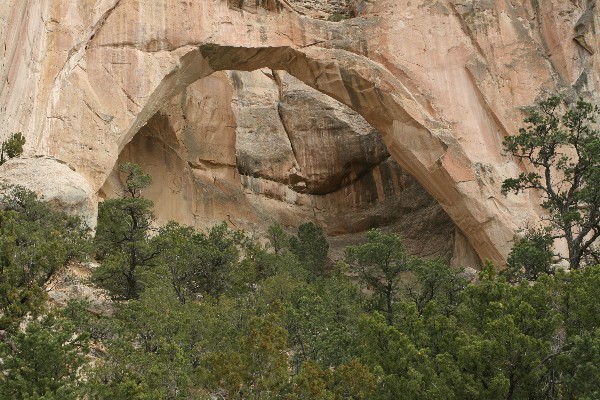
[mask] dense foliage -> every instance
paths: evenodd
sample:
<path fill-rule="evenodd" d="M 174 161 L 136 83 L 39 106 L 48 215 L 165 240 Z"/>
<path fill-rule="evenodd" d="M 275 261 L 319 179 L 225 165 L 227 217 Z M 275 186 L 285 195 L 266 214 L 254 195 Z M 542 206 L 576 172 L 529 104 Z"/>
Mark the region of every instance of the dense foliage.
<path fill-rule="evenodd" d="M 0 186 L 0 330 L 12 330 L 24 316 L 30 313 L 36 314 L 43 306 L 46 297 L 43 287 L 59 269 L 64 268 L 71 260 L 84 258 L 89 250 L 86 228 L 78 218 L 54 210 L 46 203 L 39 201 L 34 193 L 20 187 L 8 186 Z"/>
<path fill-rule="evenodd" d="M 222 290 L 216 294 L 194 284 L 178 292 L 171 263 L 179 260 L 167 258 L 155 268 L 160 276 L 169 277 L 146 287 L 138 299 L 121 304 L 113 319 L 81 314 L 78 323 L 107 349 L 91 371 L 88 392 L 95 398 L 163 398 L 314 399 L 463 399 L 598 398 L 600 331 L 596 321 L 600 311 L 600 269 L 596 267 L 553 275 L 540 273 L 536 282 L 513 284 L 496 274 L 490 265 L 482 272 L 477 283 L 467 283 L 459 270 L 453 270 L 440 260 L 410 260 L 394 282 L 389 310 L 377 286 L 359 290 L 363 275 L 379 276 L 384 267 L 373 260 L 371 273 L 367 268 L 339 265 L 326 275 L 315 274 L 311 265 L 302 264 L 289 248 L 283 248 L 277 255 L 256 243 L 236 245 L 241 253 L 218 278 Z M 375 230 L 369 243 L 347 250 L 358 257 L 372 241 L 393 242 L 398 238 Z M 215 249 L 203 244 L 206 252 L 215 260 Z M 224 246 L 222 257 L 227 260 L 230 248 Z M 200 237 L 212 242 L 210 234 Z"/>
<path fill-rule="evenodd" d="M 120 198 L 106 200 L 99 205 L 98 224 L 95 239 L 98 258 L 102 261 L 94 276 L 94 281 L 100 286 L 109 290 L 115 299 L 132 299 L 138 297 L 143 284 L 140 280 L 140 276 L 152 266 L 153 259 L 157 257 L 159 252 L 150 239 L 152 224 L 155 218 L 152 209 L 153 205 L 152 201 L 141 197 L 141 190 L 151 184 L 151 177 L 143 172 L 138 165 L 128 163 L 120 166 L 120 171 L 127 174 L 124 193 Z"/>
<path fill-rule="evenodd" d="M 27 399 L 62 400 L 80 398 L 86 391 L 85 383 L 80 379 L 79 369 L 87 363 L 86 355 L 88 351 L 89 339 L 88 334 L 76 328 L 73 321 L 56 311 L 28 323 L 24 330 L 16 332 L 6 343 L 0 343 L 1 368 L 4 373 L 0 381 L 0 398 L 14 400 Z"/>
<path fill-rule="evenodd" d="M 328 246 L 321 228 L 309 223 L 292 236 L 279 226 L 270 227 L 268 245 L 220 224 L 203 233 L 172 222 L 150 235 L 150 224 L 139 232 L 132 232 L 133 219 L 127 207 L 108 207 L 102 211 L 94 250 L 101 264 L 94 279 L 117 298 L 112 315 L 93 314 L 85 302 L 72 302 L 65 310 L 43 311 L 43 301 L 21 312 L 8 312 L 22 301 L 20 297 L 3 297 L 2 318 L 10 318 L 12 330 L 0 334 L 0 398 L 31 399 L 485 399 L 600 399 L 600 266 L 551 274 L 536 268 L 535 283 L 524 279 L 511 283 L 487 264 L 476 282 L 467 281 L 462 270 L 451 268 L 443 259 L 420 259 L 407 253 L 399 236 L 376 230 L 369 232 L 366 243 L 347 248 L 345 262 L 332 263 L 327 257 Z M 13 232 L 19 225 L 4 222 L 23 214 L 17 207 L 22 196 L 18 190 L 9 193 L 3 204 L 14 204 L 0 214 L 3 264 L 21 273 L 30 271 L 29 260 L 40 260 L 39 271 L 46 277 L 83 249 L 71 236 L 77 224 L 66 224 L 64 217 L 46 220 L 38 215 L 40 226 L 53 226 L 56 232 L 44 233 L 44 239 L 56 237 L 51 248 L 44 247 L 33 225 L 25 228 L 45 257 L 20 258 L 30 243 Z M 134 268 L 135 292 L 128 292 L 131 251 L 156 255 Z M 135 190 L 113 204 L 129 203 L 142 199 Z M 107 275 L 107 266 L 116 271 L 111 280 L 98 279 Z M 32 197 L 24 196 L 37 207 L 46 207 Z M 3 276 L 0 284 L 17 285 Z M 150 215 L 151 208 L 144 206 L 142 215 Z M 44 279 L 34 284 L 41 289 Z"/>
<path fill-rule="evenodd" d="M 86 363 L 87 336 L 86 332 L 77 332 L 73 323 L 58 312 L 48 312 L 46 308 L 46 295 L 45 286 L 59 270 L 67 266 L 70 261 L 85 259 L 90 249 L 86 228 L 78 218 L 54 210 L 46 203 L 39 201 L 34 193 L 20 187 L 2 186 L 0 190 L 0 399 L 63 399 L 74 398 L 81 383 L 77 374 L 78 368 Z M 30 321 L 22 327 L 28 316 Z"/>

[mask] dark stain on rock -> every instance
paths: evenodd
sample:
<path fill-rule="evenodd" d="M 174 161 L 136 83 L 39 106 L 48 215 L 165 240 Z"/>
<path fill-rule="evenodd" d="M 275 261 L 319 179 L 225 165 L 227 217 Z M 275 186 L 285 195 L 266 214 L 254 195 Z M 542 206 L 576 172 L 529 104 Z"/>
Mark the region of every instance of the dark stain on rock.
<path fill-rule="evenodd" d="M 244 87 L 243 82 L 238 72 L 239 71 L 232 71 L 231 74 L 231 79 L 233 84 L 234 90 L 239 91 L 243 90 Z"/>
<path fill-rule="evenodd" d="M 265 26 L 261 26 L 260 29 L 260 39 L 262 43 L 266 43 L 268 39 L 267 31 Z"/>

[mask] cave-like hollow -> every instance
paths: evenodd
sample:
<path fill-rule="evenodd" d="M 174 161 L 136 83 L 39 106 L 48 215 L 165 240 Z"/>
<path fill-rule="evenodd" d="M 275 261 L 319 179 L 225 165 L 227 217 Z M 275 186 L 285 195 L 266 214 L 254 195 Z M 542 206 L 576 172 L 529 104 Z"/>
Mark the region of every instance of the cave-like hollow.
<path fill-rule="evenodd" d="M 330 97 L 306 85 L 286 72 L 264 68 L 253 71 L 220 71 L 194 82 L 162 105 L 123 148 L 113 170 L 99 193 L 101 198 L 118 197 L 122 185 L 117 166 L 125 162 L 135 162 L 153 177 L 153 184 L 142 193 L 154 202 L 158 223 L 163 225 L 170 219 L 202 229 L 224 221 L 233 227 L 261 237 L 273 222 L 293 229 L 303 222 L 311 221 L 322 225 L 329 237 L 334 258 L 340 258 L 343 247 L 360 242 L 368 229 L 377 228 L 401 234 L 412 252 L 421 256 L 443 256 L 460 265 L 478 268 L 480 260 L 464 236 L 441 207 L 412 176 L 402 170 L 389 154 L 379 132 L 354 111 Z"/>

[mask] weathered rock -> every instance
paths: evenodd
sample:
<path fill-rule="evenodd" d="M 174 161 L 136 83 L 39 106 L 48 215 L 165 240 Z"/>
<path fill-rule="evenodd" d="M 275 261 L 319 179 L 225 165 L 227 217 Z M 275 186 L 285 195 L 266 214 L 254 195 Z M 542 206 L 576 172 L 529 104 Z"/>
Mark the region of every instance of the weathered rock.
<path fill-rule="evenodd" d="M 322 1 L 306 0 L 287 0 L 289 5 L 296 11 L 302 14 L 314 18 L 327 19 L 332 17 L 350 15 L 353 5 L 351 0 L 326 0 Z"/>
<path fill-rule="evenodd" d="M 248 223 L 255 221 L 242 193 L 236 159 L 236 138 L 235 117 L 231 106 L 232 102 L 233 88 L 226 74 L 219 73 L 190 85 L 182 94 L 171 99 L 148 122 L 121 152 L 117 164 L 124 162 L 135 162 L 151 175 L 154 182 L 143 194 L 155 202 L 155 211 L 160 222 L 173 220 L 202 227 L 211 226 L 224 220 L 229 220 L 240 227 L 247 227 Z M 114 197 L 122 192 L 120 178 L 116 167 L 100 191 L 101 197 Z"/>
<path fill-rule="evenodd" d="M 261 70 L 247 73 L 232 71 L 230 75 L 234 90 L 232 108 L 235 114 L 236 124 L 236 144 L 235 142 L 237 164 L 240 174 L 256 178 L 264 178 L 285 184 L 300 185 L 305 185 L 305 179 L 299 175 L 299 168 L 290 139 L 281 120 L 278 105 L 281 97 L 280 89 L 271 70 Z"/>
<path fill-rule="evenodd" d="M 354 111 L 327 96 L 323 95 L 283 72 L 267 73 L 263 72 L 243 73 L 232 73 L 236 99 L 234 106 L 237 121 L 236 140 L 237 164 L 241 174 L 256 178 L 263 178 L 290 185 L 295 192 L 313 194 L 326 194 L 348 185 L 388 158 L 389 154 L 378 132 Z"/>
<path fill-rule="evenodd" d="M 51 279 L 46 283 L 44 288 L 48 296 L 49 303 L 53 306 L 64 307 L 71 301 L 76 300 L 85 302 L 88 311 L 97 315 L 106 316 L 110 316 L 114 313 L 115 303 L 107 291 L 99 288 L 92 284 L 90 279 L 94 268 L 98 267 L 97 263 L 85 264 L 72 263 L 68 268 L 64 268 L 55 273 Z"/>
<path fill-rule="evenodd" d="M 289 138 L 299 170 L 298 174 L 302 176 L 306 192 L 312 194 L 326 194 L 348 185 L 388 158 L 389 154 L 381 138 L 381 134 L 356 113 L 347 107 L 318 92 L 285 73 L 278 73 L 281 96 L 278 109 L 281 120 Z"/>
<path fill-rule="evenodd" d="M 50 155 L 65 160 L 86 177 L 95 191 L 101 188 L 126 144 L 173 98 L 197 80 L 222 70 L 285 70 L 298 79 L 355 110 L 381 134 L 391 156 L 439 202 L 481 257 L 503 263 L 517 229 L 527 221 L 539 218 L 538 198 L 526 195 L 504 197 L 500 192 L 500 181 L 525 169 L 501 152 L 501 137 L 516 132 L 523 115 L 523 108 L 533 103 L 543 91 L 560 91 L 572 96 L 583 94 L 596 100 L 600 80 L 598 42 L 590 35 L 600 12 L 593 2 L 553 0 L 532 2 L 523 0 L 510 1 L 443 0 L 429 3 L 411 0 L 376 0 L 363 9 L 360 17 L 333 23 L 298 13 L 290 0 L 245 3 L 232 0 L 179 1 L 105 0 L 35 1 L 6 0 L 0 8 L 0 124 L 9 132 L 23 131 L 27 138 L 27 153 Z M 330 2 L 310 1 L 316 11 Z"/>
<path fill-rule="evenodd" d="M 30 158 L 13 159 L 0 166 L 0 184 L 22 186 L 36 193 L 39 198 L 49 203 L 55 208 L 81 217 L 90 229 L 94 229 L 97 221 L 97 205 L 95 193 L 85 179 L 65 163 L 56 159 L 44 157 Z"/>

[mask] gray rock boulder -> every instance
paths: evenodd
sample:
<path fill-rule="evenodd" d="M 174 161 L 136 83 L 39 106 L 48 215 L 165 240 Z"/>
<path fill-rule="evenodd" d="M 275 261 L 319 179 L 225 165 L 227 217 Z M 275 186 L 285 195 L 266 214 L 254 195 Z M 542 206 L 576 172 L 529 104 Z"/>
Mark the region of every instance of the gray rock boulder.
<path fill-rule="evenodd" d="M 0 166 L 0 184 L 19 185 L 33 191 L 43 200 L 49 203 L 57 209 L 71 214 L 80 216 L 91 229 L 95 228 L 97 220 L 97 203 L 95 199 L 95 194 L 86 179 L 65 163 L 59 160 L 48 157 L 36 157 L 12 159 Z"/>

